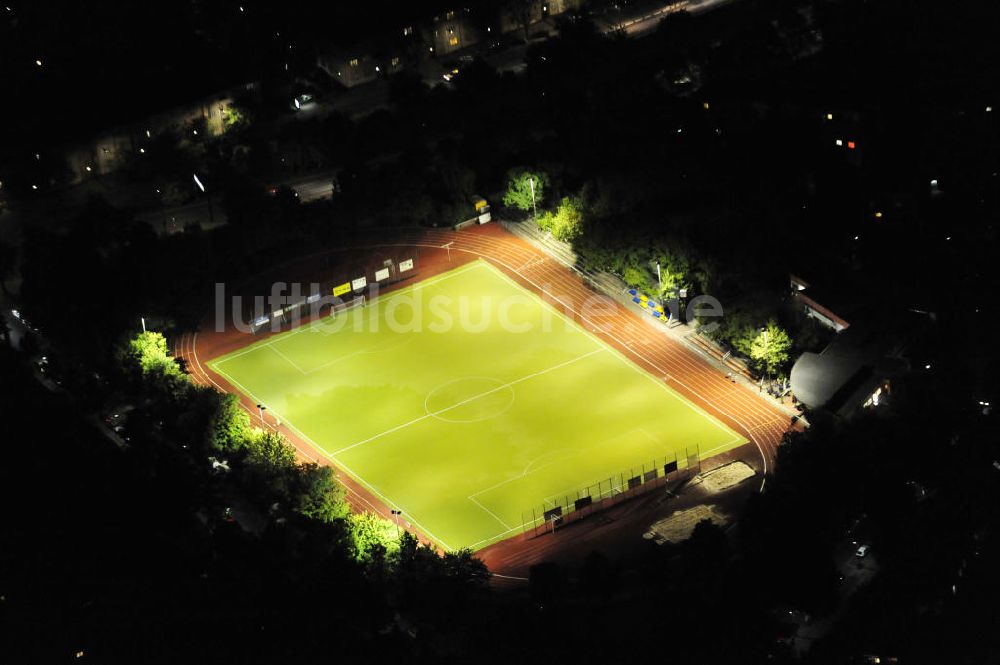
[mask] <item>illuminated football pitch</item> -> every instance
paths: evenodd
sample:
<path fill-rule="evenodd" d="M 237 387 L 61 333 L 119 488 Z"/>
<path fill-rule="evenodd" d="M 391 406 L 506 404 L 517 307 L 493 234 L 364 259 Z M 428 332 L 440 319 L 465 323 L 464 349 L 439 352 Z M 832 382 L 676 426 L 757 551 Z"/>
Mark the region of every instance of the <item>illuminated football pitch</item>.
<path fill-rule="evenodd" d="M 477 261 L 374 300 L 368 304 L 271 337 L 208 363 L 211 368 L 329 456 L 336 465 L 445 549 L 480 548 L 521 532 L 523 514 L 599 481 L 629 468 L 676 456 L 685 467 L 685 450 L 699 450 L 702 459 L 741 445 L 747 441 L 485 261 Z"/>

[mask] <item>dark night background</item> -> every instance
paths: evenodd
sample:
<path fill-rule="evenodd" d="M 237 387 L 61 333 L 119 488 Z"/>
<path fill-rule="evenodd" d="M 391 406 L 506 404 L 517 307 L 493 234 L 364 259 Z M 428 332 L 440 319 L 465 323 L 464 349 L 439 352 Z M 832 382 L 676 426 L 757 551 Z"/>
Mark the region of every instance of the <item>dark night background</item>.
<path fill-rule="evenodd" d="M 12 1 L 0 9 L 0 268 L 4 312 L 14 306 L 37 328 L 17 344 L 0 344 L 0 412 L 4 435 L 0 535 L 0 656 L 7 663 L 98 662 L 591 662 L 652 658 L 691 663 L 866 663 L 980 663 L 1000 660 L 1000 625 L 993 605 L 1000 589 L 1000 431 L 988 405 L 997 395 L 997 227 L 1000 211 L 1000 5 L 922 0 L 737 0 L 713 12 L 672 15 L 640 38 L 624 38 L 597 28 L 615 8 L 593 1 L 552 22 L 554 35 L 524 46 L 516 30 L 499 49 L 523 48 L 524 68 L 498 72 L 486 47 L 470 51 L 454 81 L 431 87 L 414 66 L 373 83 L 383 97 L 363 113 L 343 101 L 354 95 L 316 66 L 320 54 L 365 43 L 454 7 L 444 2 Z M 748 500 L 733 531 L 700 524 L 691 540 L 625 561 L 605 552 L 584 553 L 583 564 L 546 563 L 520 589 L 495 588 L 471 556 L 441 557 L 408 541 L 399 552 L 359 551 L 349 526 L 306 509 L 316 475 L 235 457 L 233 474 L 214 475 L 202 461 L 213 452 L 226 400 L 183 384 L 143 380 L 120 352 L 146 312 L 172 334 L 190 330 L 210 305 L 215 281 L 237 281 L 363 228 L 451 225 L 476 193 L 488 196 L 497 215 L 518 215 L 500 205 L 509 171 L 520 166 L 547 174 L 550 208 L 567 196 L 586 219 L 573 247 L 588 267 L 624 274 L 654 257 L 682 272 L 692 293 L 711 293 L 727 304 L 727 320 L 718 342 L 734 346 L 769 319 L 789 330 L 794 354 L 822 349 L 829 337 L 787 303 L 787 274 L 802 271 L 851 311 L 893 325 L 920 311 L 920 332 L 907 336 L 908 371 L 896 379 L 889 406 L 846 418 L 820 411 L 807 413 L 811 428 L 787 436 L 767 491 Z M 252 80 L 255 92 L 234 102 L 246 118 L 215 137 L 192 138 L 192 124 L 142 140 L 113 173 L 73 178 L 65 147 Z M 842 603 L 835 559 L 860 522 L 880 564 L 875 578 Z M 203 173 L 226 224 L 207 230 L 192 222 L 169 234 L 143 214 L 199 204 L 191 173 Z M 93 427 L 92 416 L 125 399 L 139 405 L 128 426 L 130 448 L 119 452 Z M 788 645 L 791 610 L 832 624 L 802 657 Z M 337 185 L 323 201 L 299 202 L 285 183 L 317 173 Z M 255 535 L 222 516 L 235 500 L 268 523 Z M 306 90 L 325 112 L 295 117 L 288 100 Z M 470 23 L 519 4 L 499 1 L 469 3 Z M 61 389 L 52 393 L 37 382 L 41 354 Z"/>

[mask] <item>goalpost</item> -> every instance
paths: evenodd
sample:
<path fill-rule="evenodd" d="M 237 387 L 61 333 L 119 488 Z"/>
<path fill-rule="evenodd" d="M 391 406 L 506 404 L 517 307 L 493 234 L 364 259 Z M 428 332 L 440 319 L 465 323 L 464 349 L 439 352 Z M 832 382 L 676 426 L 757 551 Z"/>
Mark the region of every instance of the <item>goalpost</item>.
<path fill-rule="evenodd" d="M 347 302 L 332 305 L 329 317 L 335 317 L 365 305 L 367 301 L 367 295 L 361 294 Z"/>
<path fill-rule="evenodd" d="M 273 312 L 269 314 L 260 316 L 250 322 L 250 332 L 255 335 L 265 329 L 272 329 L 276 321 L 282 324 L 289 321 L 294 312 L 300 308 L 318 301 L 318 297 L 311 297 L 306 300 Z M 332 304 L 329 315 L 331 317 L 339 316 L 354 309 L 365 306 L 368 301 L 366 295 L 360 294 L 349 301 Z"/>

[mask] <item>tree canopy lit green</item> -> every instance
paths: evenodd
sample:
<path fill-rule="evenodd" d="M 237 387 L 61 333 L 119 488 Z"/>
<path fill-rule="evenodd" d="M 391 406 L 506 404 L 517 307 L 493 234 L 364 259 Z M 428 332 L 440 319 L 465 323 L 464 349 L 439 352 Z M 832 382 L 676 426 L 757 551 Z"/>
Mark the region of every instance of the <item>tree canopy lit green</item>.
<path fill-rule="evenodd" d="M 744 338 L 741 342 L 741 347 L 749 356 L 754 361 L 770 376 L 777 369 L 781 368 L 789 359 L 789 351 L 792 345 L 792 341 L 787 332 L 780 328 L 774 320 L 770 320 L 764 328 L 750 340 Z"/>
<path fill-rule="evenodd" d="M 572 242 L 582 236 L 584 229 L 584 216 L 582 204 L 579 199 L 564 196 L 555 212 L 546 212 L 539 216 L 537 222 L 540 229 L 548 231 L 557 239 L 564 242 Z"/>
<path fill-rule="evenodd" d="M 516 208 L 522 211 L 531 211 L 536 208 L 542 207 L 548 185 L 548 177 L 542 172 L 525 170 L 513 170 L 508 174 L 506 191 L 503 198 L 504 205 Z M 532 182 L 534 190 L 532 194 Z"/>

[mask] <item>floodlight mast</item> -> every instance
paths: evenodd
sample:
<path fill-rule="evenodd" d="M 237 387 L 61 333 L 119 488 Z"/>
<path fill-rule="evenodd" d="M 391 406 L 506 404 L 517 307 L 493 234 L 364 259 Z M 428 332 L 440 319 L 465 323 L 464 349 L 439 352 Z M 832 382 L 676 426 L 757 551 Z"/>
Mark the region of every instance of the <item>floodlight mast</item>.
<path fill-rule="evenodd" d="M 211 197 L 207 192 L 205 186 L 196 173 L 192 174 L 195 184 L 206 197 L 208 204 L 210 222 L 210 226 L 214 226 L 214 214 Z"/>
<path fill-rule="evenodd" d="M 533 214 L 533 220 L 537 218 L 537 212 L 535 196 L 535 183 L 533 177 L 529 177 L 529 182 L 532 200 Z"/>

